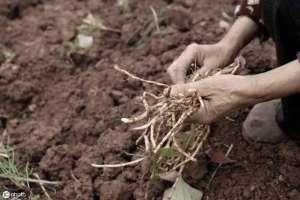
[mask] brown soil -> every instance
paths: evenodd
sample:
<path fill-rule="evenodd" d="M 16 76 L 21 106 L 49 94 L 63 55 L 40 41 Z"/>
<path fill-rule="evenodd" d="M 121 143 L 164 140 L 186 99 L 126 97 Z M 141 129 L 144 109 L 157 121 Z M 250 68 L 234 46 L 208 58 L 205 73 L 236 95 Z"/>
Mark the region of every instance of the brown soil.
<path fill-rule="evenodd" d="M 219 21 L 224 18 L 221 12 L 225 12 L 232 16 L 236 0 L 143 0 L 129 0 L 129 10 L 125 11 L 113 1 L 83 0 L 54 0 L 50 1 L 38 0 L 1 0 L 0 5 L 0 44 L 1 52 L 5 49 L 10 49 L 16 55 L 10 64 L 5 64 L 1 54 L 0 59 L 0 108 L 0 132 L 6 129 L 10 138 L 9 142 L 22 162 L 29 161 L 34 170 L 44 179 L 65 181 L 63 185 L 49 189 L 50 196 L 56 200 L 70 199 L 87 200 L 120 200 L 143 199 L 146 187 L 141 179 L 142 171 L 141 166 L 101 170 L 90 167 L 90 163 L 116 163 L 129 161 L 134 159 L 125 152 L 133 153 L 137 151 L 134 141 L 138 133 L 130 131 L 128 126 L 121 123 L 120 117 L 129 116 L 140 111 L 140 107 L 135 99 L 147 87 L 136 81 L 129 80 L 112 69 L 114 64 L 119 64 L 134 73 L 142 77 L 162 82 L 171 83 L 165 71 L 174 58 L 191 42 L 212 43 L 221 38 L 225 31 L 219 27 Z M 244 110 L 230 115 L 236 121 L 222 120 L 213 126 L 213 132 L 209 140 L 210 144 L 221 148 L 225 145 L 235 144 L 230 157 L 238 162 L 232 165 L 227 165 L 220 169 L 209 190 L 204 189 L 216 165 L 209 163 L 205 157 L 201 156 L 201 162 L 189 167 L 190 171 L 185 176 L 190 183 L 205 191 L 205 199 L 227 200 L 252 199 L 259 200 L 290 199 L 295 200 L 300 199 L 300 147 L 291 141 L 280 145 L 250 144 L 243 140 L 241 134 L 241 124 L 248 111 Z M 101 19 L 107 26 L 121 30 L 121 34 L 103 31 L 94 32 L 95 42 L 91 49 L 68 56 L 65 44 L 75 39 L 76 29 L 89 12 Z M 243 53 L 247 59 L 249 69 L 253 72 L 261 72 L 274 66 L 274 56 L 271 41 L 261 45 L 256 40 Z M 153 19 L 149 5 L 154 7 L 156 11 L 167 10 L 159 32 L 154 29 L 146 34 L 145 22 Z M 148 185 L 152 199 L 159 199 L 167 183 L 157 183 Z M 10 187 L 9 183 L 1 178 L 0 188 Z M 31 185 L 35 193 L 43 194 L 38 185 Z"/>

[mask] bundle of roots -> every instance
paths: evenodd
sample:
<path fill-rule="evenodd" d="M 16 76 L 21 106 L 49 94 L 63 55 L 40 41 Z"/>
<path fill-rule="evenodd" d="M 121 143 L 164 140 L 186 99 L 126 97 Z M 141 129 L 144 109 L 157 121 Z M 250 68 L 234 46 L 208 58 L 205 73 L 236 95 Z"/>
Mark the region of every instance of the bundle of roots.
<path fill-rule="evenodd" d="M 210 132 L 210 125 L 199 124 L 194 127 L 192 131 L 181 131 L 185 121 L 199 109 L 205 109 L 202 97 L 198 95 L 197 91 L 194 91 L 192 95 L 186 96 L 181 95 L 175 96 L 170 96 L 171 86 L 161 83 L 140 78 L 117 66 L 113 67 L 118 71 L 132 78 L 146 83 L 155 85 L 163 88 L 161 91 L 161 95 L 157 95 L 150 92 L 144 92 L 140 98 L 145 110 L 142 114 L 129 118 L 122 118 L 121 121 L 127 124 L 144 123 L 140 126 L 133 128 L 133 130 L 142 131 L 140 136 L 135 143 L 141 147 L 144 156 L 136 160 L 127 163 L 102 165 L 92 164 L 92 166 L 101 168 L 112 167 L 120 167 L 137 164 L 148 158 L 152 166 L 150 167 L 152 176 L 173 172 L 181 173 L 188 162 L 196 161 L 196 155 L 203 147 Z M 241 65 L 243 65 L 243 61 L 241 58 L 237 58 L 234 63 L 222 70 L 214 70 L 207 76 L 223 74 L 234 74 Z M 206 77 L 203 77 L 196 73 L 189 81 L 197 81 Z"/>

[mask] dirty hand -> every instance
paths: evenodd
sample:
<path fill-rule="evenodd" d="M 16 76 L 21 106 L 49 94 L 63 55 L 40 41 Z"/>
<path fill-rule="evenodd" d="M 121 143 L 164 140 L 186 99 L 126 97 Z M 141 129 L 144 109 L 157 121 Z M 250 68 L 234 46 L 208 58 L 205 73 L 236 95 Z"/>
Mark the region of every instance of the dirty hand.
<path fill-rule="evenodd" d="M 256 98 L 252 96 L 252 91 L 254 87 L 254 83 L 252 79 L 248 76 L 226 75 L 216 75 L 203 79 L 199 81 L 185 84 L 178 84 L 173 86 L 171 91 L 171 95 L 175 96 L 180 94 L 186 96 L 191 94 L 196 91 L 203 98 L 203 102 L 205 106 L 200 108 L 198 112 L 191 119 L 201 123 L 208 124 L 213 122 L 227 114 L 228 112 L 237 108 L 253 104 Z"/>
<path fill-rule="evenodd" d="M 226 66 L 231 63 L 235 56 L 233 51 L 230 49 L 229 45 L 221 42 L 211 45 L 206 45 L 192 44 L 188 46 L 183 52 L 171 65 L 167 70 L 173 82 L 177 84 L 185 82 L 186 74 L 188 70 L 192 63 L 196 62 L 197 66 L 200 66 L 199 73 L 203 75 L 207 74 L 211 70 L 217 68 L 221 68 Z"/>

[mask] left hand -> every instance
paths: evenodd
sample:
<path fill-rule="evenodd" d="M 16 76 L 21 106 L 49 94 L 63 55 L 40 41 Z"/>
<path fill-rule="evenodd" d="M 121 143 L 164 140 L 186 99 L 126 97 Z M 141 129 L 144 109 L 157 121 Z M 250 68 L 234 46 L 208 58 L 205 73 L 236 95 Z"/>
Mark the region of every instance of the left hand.
<path fill-rule="evenodd" d="M 226 75 L 216 75 L 203 79 L 199 81 L 185 84 L 180 84 L 172 86 L 171 95 L 175 95 L 182 94 L 186 97 L 196 91 L 203 98 L 204 102 L 204 108 L 200 108 L 198 112 L 192 118 L 203 124 L 209 124 L 226 115 L 228 112 L 240 107 L 249 105 L 255 102 L 256 98 L 252 96 L 252 91 L 255 85 L 250 76 Z"/>

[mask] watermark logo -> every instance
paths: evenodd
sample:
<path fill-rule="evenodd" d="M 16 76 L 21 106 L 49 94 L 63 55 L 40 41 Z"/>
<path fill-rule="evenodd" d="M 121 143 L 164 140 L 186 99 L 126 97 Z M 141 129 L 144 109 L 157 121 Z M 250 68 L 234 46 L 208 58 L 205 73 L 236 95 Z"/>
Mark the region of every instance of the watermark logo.
<path fill-rule="evenodd" d="M 9 191 L 5 191 L 2 193 L 2 197 L 5 199 L 9 199 L 10 197 L 10 192 Z"/>
<path fill-rule="evenodd" d="M 29 200 L 29 195 L 23 190 L 5 190 L 7 191 L 3 191 L 2 194 L 0 193 L 1 194 L 0 199 L 7 200 Z"/>

